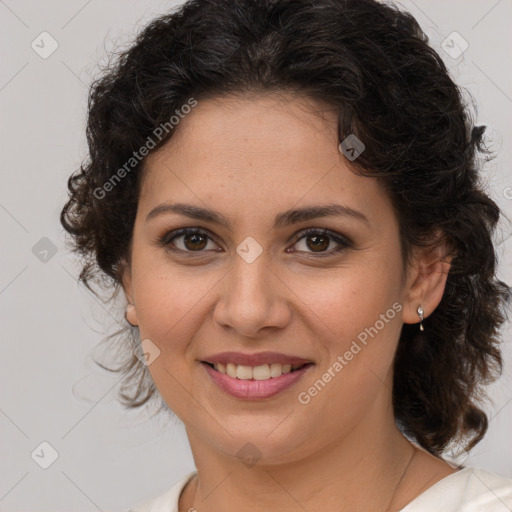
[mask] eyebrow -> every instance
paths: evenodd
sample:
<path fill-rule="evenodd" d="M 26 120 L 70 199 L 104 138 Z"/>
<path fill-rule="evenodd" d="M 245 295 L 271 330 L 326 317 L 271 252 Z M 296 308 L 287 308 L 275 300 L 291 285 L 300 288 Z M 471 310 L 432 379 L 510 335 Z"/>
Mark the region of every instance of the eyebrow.
<path fill-rule="evenodd" d="M 291 209 L 276 215 L 274 222 L 274 228 L 279 228 L 306 221 L 313 219 L 330 216 L 348 216 L 369 224 L 368 218 L 361 212 L 350 207 L 339 204 L 327 204 L 329 205 L 310 206 L 298 209 Z M 231 229 L 231 223 L 226 217 L 216 211 L 188 204 L 180 203 L 162 203 L 151 210 L 147 216 L 145 222 L 163 214 L 172 213 L 178 214 L 199 220 L 215 223 Z"/>

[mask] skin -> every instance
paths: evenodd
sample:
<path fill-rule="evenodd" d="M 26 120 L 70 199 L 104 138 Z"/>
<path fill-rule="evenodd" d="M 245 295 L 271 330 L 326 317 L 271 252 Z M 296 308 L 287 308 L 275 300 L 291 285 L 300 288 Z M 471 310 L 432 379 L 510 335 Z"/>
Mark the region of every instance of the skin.
<path fill-rule="evenodd" d="M 401 257 L 398 219 L 384 190 L 376 179 L 356 175 L 338 149 L 335 115 L 318 102 L 288 93 L 202 100 L 180 123 L 172 139 L 146 160 L 129 261 L 124 261 L 123 287 L 130 305 L 126 319 L 139 327 L 141 340 L 150 339 L 161 353 L 148 367 L 161 396 L 185 425 L 198 473 L 180 496 L 180 511 L 193 507 L 200 512 L 291 510 L 381 511 L 399 509 L 436 482 L 456 471 L 449 464 L 414 447 L 396 428 L 391 403 L 392 364 L 402 324 L 419 322 L 417 307 L 421 304 L 427 318 L 441 301 L 450 264 L 441 247 L 434 251 L 416 249 L 413 263 L 405 270 Z M 251 353 L 270 350 L 303 357 L 316 363 L 297 384 L 269 399 L 252 401 L 235 398 L 217 388 L 199 361 L 217 352 L 232 351 Z M 397 302 L 403 307 L 306 406 L 298 401 L 297 394 L 310 388 L 365 329 L 373 324 Z M 365 214 L 368 223 L 351 216 L 331 216 L 304 221 L 287 227 L 274 228 L 274 217 L 287 209 L 330 203 L 342 204 Z M 216 210 L 230 220 L 231 228 L 169 212 L 145 221 L 150 210 L 164 202 L 185 203 Z M 199 253 L 182 235 L 173 240 L 175 247 L 189 253 L 174 253 L 157 242 L 168 233 L 183 227 L 199 227 L 215 238 L 204 238 Z M 336 254 L 337 242 L 331 237 L 323 258 L 309 238 L 299 234 L 306 228 L 327 229 L 349 238 L 353 243 Z M 250 235 L 264 251 L 250 264 L 236 253 L 236 247 Z M 236 454 L 248 441 L 257 447 L 261 457 L 253 467 L 247 467 Z"/>

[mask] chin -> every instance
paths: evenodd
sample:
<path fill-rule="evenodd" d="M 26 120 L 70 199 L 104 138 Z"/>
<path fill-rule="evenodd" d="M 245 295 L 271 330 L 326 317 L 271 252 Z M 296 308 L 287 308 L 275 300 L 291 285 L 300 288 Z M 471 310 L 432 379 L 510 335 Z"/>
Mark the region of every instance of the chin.
<path fill-rule="evenodd" d="M 283 420 L 287 414 L 283 414 L 278 418 L 274 418 L 260 421 L 256 424 L 253 418 L 246 418 L 241 422 L 230 423 L 229 434 L 224 429 L 212 436 L 208 436 L 213 449 L 217 449 L 231 457 L 235 457 L 248 467 L 255 464 L 272 466 L 294 462 L 301 454 L 301 446 L 307 444 L 311 445 L 311 439 L 315 438 L 315 432 L 308 434 L 304 427 L 303 421 L 294 425 Z M 305 450 L 302 456 L 307 456 Z"/>

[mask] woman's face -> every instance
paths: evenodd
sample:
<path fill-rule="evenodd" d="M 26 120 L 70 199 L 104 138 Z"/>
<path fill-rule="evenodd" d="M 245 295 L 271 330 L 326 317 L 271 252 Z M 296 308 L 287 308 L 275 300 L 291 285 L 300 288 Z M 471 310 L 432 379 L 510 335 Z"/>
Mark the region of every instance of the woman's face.
<path fill-rule="evenodd" d="M 346 158 L 338 152 L 335 115 L 326 111 L 323 119 L 311 111 L 322 105 L 292 96 L 267 95 L 251 99 L 226 98 L 200 101 L 180 122 L 175 137 L 160 150 L 147 158 L 133 235 L 131 268 L 125 270 L 124 289 L 135 308 L 127 318 L 138 327 L 150 359 L 148 368 L 163 399 L 184 423 L 190 436 L 222 454 L 236 456 L 241 449 L 272 464 L 296 460 L 329 445 L 358 427 L 367 433 L 389 419 L 393 358 L 403 321 L 417 323 L 410 294 L 414 273 L 404 279 L 398 222 L 388 198 L 376 179 L 358 176 L 349 170 Z M 225 352 L 238 353 L 223 358 L 242 379 L 223 374 L 204 363 Z M 197 217 L 162 208 L 180 203 L 197 213 Z M 301 210 L 336 205 L 328 215 L 309 215 Z M 279 377 L 295 359 L 294 367 L 305 361 L 311 364 Z M 259 359 L 244 360 L 242 356 L 274 352 Z M 174 233 L 183 228 L 198 228 L 199 234 Z M 212 211 L 208 218 L 200 212 Z"/>

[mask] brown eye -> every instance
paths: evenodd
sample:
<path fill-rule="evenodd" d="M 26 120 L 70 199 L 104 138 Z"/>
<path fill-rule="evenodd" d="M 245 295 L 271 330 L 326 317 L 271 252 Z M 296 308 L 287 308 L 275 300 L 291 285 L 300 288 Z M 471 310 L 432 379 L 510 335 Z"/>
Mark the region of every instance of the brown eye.
<path fill-rule="evenodd" d="M 184 228 L 173 231 L 167 234 L 160 240 L 160 244 L 164 247 L 173 252 L 191 253 L 196 252 L 200 253 L 206 250 L 209 242 L 214 240 L 204 231 L 197 228 Z M 214 246 L 209 248 L 215 250 L 216 243 Z"/>
<path fill-rule="evenodd" d="M 315 234 L 313 235 L 308 235 L 306 238 L 306 243 L 308 247 L 314 251 L 325 251 L 329 246 L 330 241 L 328 236 Z"/>
<path fill-rule="evenodd" d="M 299 248 L 299 252 L 304 252 L 307 254 L 313 254 L 317 253 L 320 256 L 328 256 L 341 251 L 352 246 L 351 240 L 325 229 L 317 229 L 313 228 L 302 232 L 297 235 L 297 240 L 294 245 L 299 245 L 301 241 L 303 248 Z M 332 243 L 335 247 L 328 250 Z"/>
<path fill-rule="evenodd" d="M 199 253 L 205 253 L 212 250 L 216 252 L 222 251 L 211 236 L 206 231 L 199 228 L 183 228 L 171 232 L 163 236 L 159 241 L 161 246 L 172 252 L 186 254 Z M 304 247 L 299 248 L 298 252 L 302 252 L 310 255 L 327 256 L 332 255 L 352 246 L 352 242 L 347 238 L 343 236 L 325 229 L 317 229 L 313 228 L 302 232 L 297 235 L 295 245 L 302 243 Z M 286 250 L 286 252 L 296 252 L 292 251 Z M 211 242 L 212 246 L 207 245 Z M 333 244 L 334 248 L 330 248 Z"/>
<path fill-rule="evenodd" d="M 207 236 L 203 234 L 199 233 L 193 233 L 189 234 L 183 235 L 183 242 L 186 248 L 193 251 L 200 250 L 205 248 L 207 244 Z"/>

